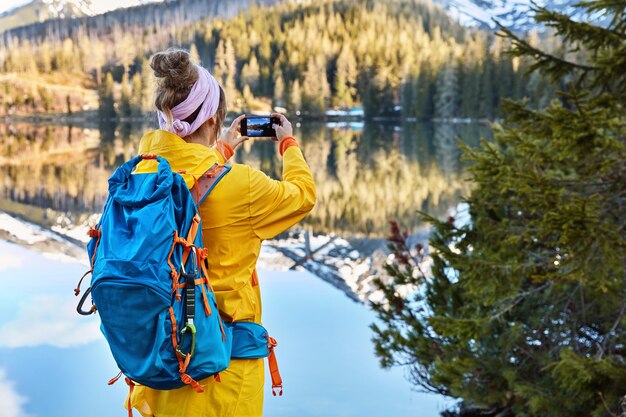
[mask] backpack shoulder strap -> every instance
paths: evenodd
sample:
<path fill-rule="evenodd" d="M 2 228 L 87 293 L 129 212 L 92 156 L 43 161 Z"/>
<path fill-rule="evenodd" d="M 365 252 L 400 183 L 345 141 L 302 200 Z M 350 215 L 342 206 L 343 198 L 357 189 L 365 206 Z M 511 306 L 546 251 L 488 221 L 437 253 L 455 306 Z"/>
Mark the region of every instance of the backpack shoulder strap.
<path fill-rule="evenodd" d="M 200 206 L 221 179 L 231 170 L 231 166 L 221 165 L 216 163 L 203 174 L 197 181 L 195 187 L 194 185 L 195 190 L 191 190 L 193 198 L 197 205 Z"/>

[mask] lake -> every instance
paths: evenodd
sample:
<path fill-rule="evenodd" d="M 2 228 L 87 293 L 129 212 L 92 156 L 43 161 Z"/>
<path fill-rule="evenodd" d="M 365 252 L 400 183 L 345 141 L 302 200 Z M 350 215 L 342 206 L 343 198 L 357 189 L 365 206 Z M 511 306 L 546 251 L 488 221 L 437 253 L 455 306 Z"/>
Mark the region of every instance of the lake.
<path fill-rule="evenodd" d="M 366 248 L 383 246 L 388 219 L 397 219 L 413 232 L 420 229 L 414 210 L 421 209 L 441 216 L 453 209 L 468 190 L 455 137 L 473 146 L 488 133 L 483 125 L 389 125 L 353 123 L 312 123 L 300 126 L 296 132 L 318 187 L 318 204 L 303 226 L 310 231 L 313 250 L 328 245 L 304 266 L 316 276 L 304 270 L 291 270 L 295 262 L 288 255 L 300 256 L 304 240 L 297 230 L 265 245 L 260 274 L 264 305 L 264 322 L 279 344 L 277 355 L 285 383 L 285 396 L 276 399 L 266 392 L 265 411 L 267 416 L 402 416 L 435 417 L 451 403 L 447 399 L 413 391 L 401 369 L 381 370 L 373 351 L 369 326 L 376 318 L 363 302 L 369 297 L 355 272 L 366 265 L 368 278 L 377 272 Z M 0 125 L 0 279 L 5 289 L 0 294 L 0 417 L 112 416 L 123 415 L 122 402 L 127 388 L 123 381 L 109 387 L 105 382 L 118 372 L 98 329 L 98 318 L 77 316 L 72 288 L 85 270 L 86 257 L 82 248 L 86 224 L 95 222 L 106 196 L 107 179 L 118 164 L 134 155 L 141 133 L 122 128 L 115 132 L 100 132 L 96 127 L 16 123 Z M 281 163 L 271 142 L 248 143 L 237 152 L 236 159 L 278 177 Z"/>
<path fill-rule="evenodd" d="M 476 124 L 442 124 L 406 123 L 401 125 L 354 122 L 334 122 L 330 123 L 303 123 L 295 132 L 314 176 L 318 191 L 318 202 L 313 212 L 303 221 L 317 233 L 337 233 L 345 236 L 380 237 L 387 234 L 389 219 L 396 219 L 410 229 L 417 228 L 418 222 L 414 211 L 421 209 L 436 215 L 444 215 L 449 208 L 454 206 L 469 188 L 464 179 L 457 138 L 470 145 L 475 145 L 481 136 L 489 135 L 487 126 Z M 11 211 L 7 206 L 15 202 L 29 208 L 29 214 L 35 216 L 37 211 L 48 210 L 48 217 L 61 212 L 78 223 L 81 217 L 101 210 L 107 194 L 107 180 L 117 166 L 135 154 L 140 137 L 148 128 L 134 130 L 123 125 L 115 131 L 104 130 L 101 134 L 97 126 L 89 127 L 20 123 L 0 124 L 0 197 L 5 201 L 0 210 Z M 235 156 L 235 160 L 259 169 L 274 177 L 280 177 L 281 162 L 272 143 L 258 141 L 245 143 Z M 50 222 L 44 218 L 36 221 Z"/>

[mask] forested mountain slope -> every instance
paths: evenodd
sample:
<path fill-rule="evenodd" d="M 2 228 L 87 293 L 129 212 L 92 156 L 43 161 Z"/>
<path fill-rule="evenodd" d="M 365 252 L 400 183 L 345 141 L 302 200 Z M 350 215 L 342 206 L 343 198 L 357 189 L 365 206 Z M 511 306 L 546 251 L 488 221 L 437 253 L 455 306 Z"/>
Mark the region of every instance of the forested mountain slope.
<path fill-rule="evenodd" d="M 93 16 L 87 16 L 71 19 L 60 18 L 14 28 L 3 33 L 4 44 L 9 43 L 11 39 L 28 40 L 36 42 L 58 40 L 74 36 L 78 33 L 83 33 L 88 36 L 97 37 L 106 35 L 114 28 L 126 29 L 139 26 L 169 27 L 173 25 L 179 26 L 188 24 L 207 17 L 231 17 L 241 10 L 246 9 L 252 5 L 271 5 L 277 0 L 178 0 L 144 4 L 133 7 L 114 10 L 106 13 Z M 75 6 L 69 10 L 75 10 Z M 79 13 L 73 16 L 81 16 Z"/>
<path fill-rule="evenodd" d="M 108 119 L 131 117 L 149 109 L 151 92 L 147 59 L 154 51 L 174 45 L 190 49 L 204 65 L 212 70 L 225 88 L 232 110 L 266 109 L 279 106 L 311 116 L 322 116 L 327 108 L 363 105 L 367 117 L 403 117 L 424 119 L 495 118 L 500 98 L 528 96 L 536 105 L 544 105 L 552 95 L 538 77 L 522 78 L 525 62 L 505 56 L 506 42 L 487 31 L 469 30 L 453 20 L 442 7 L 428 0 L 368 1 L 320 1 L 279 3 L 269 7 L 249 7 L 235 16 L 199 18 L 212 6 L 222 14 L 235 13 L 237 5 L 244 7 L 244 0 L 229 1 L 226 9 L 221 8 L 225 1 L 182 0 L 176 3 L 140 6 L 144 13 L 126 12 L 123 18 L 114 20 L 115 12 L 82 20 L 45 23 L 8 32 L 0 49 L 0 70 L 6 73 L 30 74 L 71 73 L 88 88 L 97 88 L 100 94 L 100 115 Z M 38 88 L 16 94 L 23 97 L 16 101 L 15 85 L 4 85 L 5 93 L 0 104 L 0 112 L 27 113 L 44 108 Z M 172 19 L 166 19 L 163 7 L 171 7 Z"/>

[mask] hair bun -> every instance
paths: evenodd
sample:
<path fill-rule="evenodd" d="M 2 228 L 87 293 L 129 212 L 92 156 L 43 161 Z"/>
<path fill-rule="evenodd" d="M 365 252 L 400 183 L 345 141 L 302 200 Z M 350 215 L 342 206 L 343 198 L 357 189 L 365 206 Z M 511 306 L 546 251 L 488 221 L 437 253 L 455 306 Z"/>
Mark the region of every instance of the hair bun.
<path fill-rule="evenodd" d="M 158 52 L 151 57 L 150 65 L 158 82 L 163 88 L 180 89 L 188 89 L 198 80 L 198 73 L 194 63 L 192 62 L 190 54 L 184 50 L 175 48 L 171 48 L 164 51 Z"/>

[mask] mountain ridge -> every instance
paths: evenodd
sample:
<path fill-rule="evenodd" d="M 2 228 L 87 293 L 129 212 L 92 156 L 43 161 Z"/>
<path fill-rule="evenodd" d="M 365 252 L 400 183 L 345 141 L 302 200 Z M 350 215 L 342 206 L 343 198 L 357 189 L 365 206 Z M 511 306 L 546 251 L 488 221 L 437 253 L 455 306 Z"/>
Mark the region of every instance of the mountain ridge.
<path fill-rule="evenodd" d="M 125 0 L 123 5 L 119 6 L 109 1 L 97 0 L 32 0 L 27 3 L 16 6 L 0 13 L 0 33 L 15 28 L 57 19 L 68 19 L 85 17 L 99 15 L 116 9 L 132 7 L 163 0 Z"/>
<path fill-rule="evenodd" d="M 462 23 L 467 26 L 475 26 L 492 29 L 497 27 L 496 22 L 512 30 L 525 32 L 537 27 L 537 23 L 533 20 L 532 4 L 531 0 L 434 0 L 440 4 Z M 534 3 L 539 6 L 545 6 L 552 10 L 567 14 L 576 19 L 582 18 L 573 6 L 579 2 L 578 0 L 535 0 Z"/>
<path fill-rule="evenodd" d="M 213 1 L 203 2 L 195 0 L 128 0 L 122 7 L 106 10 L 112 4 L 108 2 L 98 2 L 101 0 L 34 0 L 29 3 L 11 9 L 0 14 L 0 33 L 44 23 L 53 20 L 57 20 L 96 17 L 112 13 L 125 13 L 120 9 L 139 8 L 148 12 L 161 9 L 166 11 L 172 8 L 182 10 L 191 6 L 196 8 L 203 3 L 214 3 Z M 532 18 L 532 5 L 530 0 L 432 0 L 433 3 L 443 6 L 453 17 L 466 26 L 494 29 L 497 22 L 514 30 L 527 31 L 535 28 L 536 24 Z M 579 0 L 537 0 L 535 4 L 547 6 L 554 10 L 570 14 L 574 13 L 573 5 Z M 244 3 L 272 4 L 281 0 L 272 1 L 244 1 Z M 239 0 L 223 1 L 221 5 L 228 9 L 230 4 L 242 2 Z M 207 17 L 196 13 L 196 18 Z M 303 3 L 314 3 L 314 1 L 299 1 Z M 29 30 L 19 30 L 19 35 Z M 150 6 L 144 10 L 143 6 Z"/>
<path fill-rule="evenodd" d="M 150 2 L 126 8 L 120 8 L 101 14 L 69 18 L 59 18 L 12 28 L 0 33 L 6 45 L 13 39 L 27 39 L 33 41 L 40 41 L 46 38 L 59 39 L 69 38 L 78 31 L 83 31 L 96 36 L 109 33 L 114 26 L 123 29 L 134 26 L 149 25 L 155 25 L 161 27 L 191 23 L 206 17 L 231 17 L 235 15 L 242 9 L 255 5 L 259 6 L 275 4 L 278 0 L 175 0 L 177 1 Z"/>

